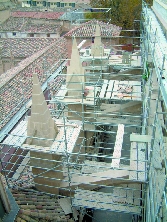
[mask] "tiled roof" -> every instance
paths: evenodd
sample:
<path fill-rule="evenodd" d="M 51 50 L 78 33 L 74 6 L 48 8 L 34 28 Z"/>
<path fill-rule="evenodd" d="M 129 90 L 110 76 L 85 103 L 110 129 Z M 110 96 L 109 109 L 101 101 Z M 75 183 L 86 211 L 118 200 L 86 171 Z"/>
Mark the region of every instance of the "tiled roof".
<path fill-rule="evenodd" d="M 26 23 L 27 23 L 28 20 L 25 18 L 26 19 L 21 18 L 17 18 L 9 17 L 9 19 L 8 19 L 0 25 L 0 30 L 3 31 L 9 31 L 7 30 L 14 31 L 21 31 L 22 26 Z"/>
<path fill-rule="evenodd" d="M 111 24 L 106 23 L 101 21 L 93 20 L 91 20 L 87 22 L 78 27 L 78 26 L 68 32 L 65 36 L 70 37 L 74 36 L 77 37 L 91 37 L 95 34 L 96 24 L 99 24 L 101 31 L 101 36 L 104 37 L 110 37 L 119 36 L 122 28 L 118 26 Z"/>
<path fill-rule="evenodd" d="M 51 44 L 57 40 L 54 38 L 4 38 L 6 39 L 1 39 L 2 43 L 2 57 L 11 57 L 11 53 L 14 58 L 22 57 L 24 58 L 29 56 Z"/>
<path fill-rule="evenodd" d="M 32 189 L 29 189 L 25 190 L 12 190 L 13 197 L 14 197 L 17 203 L 20 208 L 20 210 L 17 216 L 16 221 L 19 222 L 46 222 L 50 221 L 59 222 L 72 222 L 68 215 L 66 216 L 60 205 L 56 196 L 47 194 L 46 194 Z"/>
<path fill-rule="evenodd" d="M 33 33 L 47 33 L 45 32 L 54 33 L 59 33 L 60 29 L 60 25 L 50 24 L 35 24 L 33 23 L 31 18 L 17 17 L 11 17 L 8 19 L 0 25 L 0 29 L 2 32 L 5 31 L 15 31 Z"/>
<path fill-rule="evenodd" d="M 33 176 L 32 171 L 31 173 L 30 167 L 26 166 L 25 168 L 18 179 L 16 178 L 8 178 L 8 184 L 14 198 L 20 209 L 16 219 L 15 221 L 18 222 L 73 222 L 72 218 L 71 220 L 69 216 L 70 215 L 65 215 L 65 214 L 59 203 L 58 198 L 58 197 L 52 194 L 48 194 L 43 192 L 38 191 L 34 189 Z M 3 177 L 3 182 L 6 187 L 7 185 L 4 175 Z"/>
<path fill-rule="evenodd" d="M 29 18 L 33 18 L 40 19 L 44 18 L 45 19 L 60 19 L 58 18 L 64 14 L 64 12 L 26 12 L 20 11 L 16 11 L 11 13 L 12 17 Z"/>
<path fill-rule="evenodd" d="M 65 214 L 59 203 L 59 201 L 58 197 L 53 194 L 49 194 L 39 191 L 35 189 L 33 179 L 33 175 L 31 169 L 28 163 L 28 166 L 27 164 L 22 172 L 21 172 L 19 177 L 8 178 L 8 184 L 15 199 L 20 209 L 20 210 L 15 221 L 18 222 L 73 222 L 69 215 L 65 215 Z M 6 186 L 5 178 L 3 181 Z"/>
<path fill-rule="evenodd" d="M 23 29 L 21 30 L 22 32 L 33 33 L 60 33 L 60 25 L 50 24 L 34 24 L 30 23 L 30 24 L 25 25 Z"/>
<path fill-rule="evenodd" d="M 5 124 L 16 114 L 21 107 L 24 107 L 23 104 L 27 103 L 31 97 L 32 93 L 32 73 L 35 72 L 37 73 L 41 83 L 41 85 L 45 83 L 47 78 L 54 72 L 59 68 L 62 63 L 62 59 L 66 59 L 68 55 L 67 52 L 67 40 L 63 37 L 55 39 L 55 42 L 36 52 L 34 54 L 19 62 L 17 66 L 0 75 L 0 92 L 1 96 L 0 103 L 0 113 L 1 111 L 0 120 L 1 124 L 0 125 L 1 130 Z M 50 75 L 44 75 L 45 71 Z M 25 86 L 26 90 L 23 90 L 23 86 Z M 11 121 L 11 124 L 14 124 L 14 122 Z"/>

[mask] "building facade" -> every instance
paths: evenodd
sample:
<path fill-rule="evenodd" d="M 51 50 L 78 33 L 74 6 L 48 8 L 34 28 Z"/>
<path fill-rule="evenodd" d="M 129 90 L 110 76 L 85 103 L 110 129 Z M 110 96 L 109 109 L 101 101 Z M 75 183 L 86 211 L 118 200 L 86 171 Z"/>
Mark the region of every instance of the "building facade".
<path fill-rule="evenodd" d="M 56 0 L 44 0 L 46 1 L 38 0 L 27 0 L 29 1 L 22 0 L 18 0 L 23 3 L 21 4 L 24 6 L 31 7 L 29 6 L 34 6 L 50 8 L 61 8 L 59 7 L 66 8 L 72 8 L 79 7 L 80 4 L 83 4 L 83 1 L 79 0 L 78 1 L 72 0 L 64 0 L 60 1 Z M 84 4 L 89 4 L 90 2 L 91 1 L 88 0 L 84 1 Z"/>

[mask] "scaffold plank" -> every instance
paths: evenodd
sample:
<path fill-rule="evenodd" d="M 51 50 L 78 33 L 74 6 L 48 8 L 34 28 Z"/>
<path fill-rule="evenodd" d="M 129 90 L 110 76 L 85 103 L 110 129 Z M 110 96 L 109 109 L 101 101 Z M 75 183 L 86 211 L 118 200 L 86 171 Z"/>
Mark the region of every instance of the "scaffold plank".
<path fill-rule="evenodd" d="M 21 146 L 24 142 L 26 138 L 27 134 L 27 121 L 22 121 L 12 130 L 11 134 L 6 137 L 6 138 L 3 142 L 3 144 L 6 144 L 14 146 Z"/>
<path fill-rule="evenodd" d="M 121 151 L 123 142 L 124 129 L 124 125 L 123 124 L 119 124 L 118 127 L 116 138 L 114 149 L 113 156 L 112 160 L 111 167 L 118 168 L 119 168 L 121 155 Z"/>
<path fill-rule="evenodd" d="M 104 185 L 111 184 L 121 184 L 123 177 L 124 179 L 129 177 L 129 173 L 128 168 L 130 167 L 128 167 L 121 170 L 114 169 L 103 171 L 104 172 L 99 172 L 86 175 L 82 174 L 77 176 L 71 175 L 71 187 L 79 187 L 77 186 L 88 187 L 88 186 L 92 187 L 92 184 L 94 184 L 98 186 L 98 184 L 106 184 Z M 69 186 L 69 182 L 65 182 L 68 181 L 68 178 L 63 181 L 62 180 L 61 187 L 67 187 Z M 130 183 L 133 181 L 129 181 Z M 128 181 L 127 182 L 128 184 Z"/>
<path fill-rule="evenodd" d="M 71 202 L 69 198 L 61 198 L 57 201 L 59 201 L 59 203 L 66 215 L 72 213 Z"/>
<path fill-rule="evenodd" d="M 140 135 L 136 134 L 132 133 L 134 134 L 130 134 L 130 141 L 133 142 L 151 142 L 151 136 L 149 135 Z"/>

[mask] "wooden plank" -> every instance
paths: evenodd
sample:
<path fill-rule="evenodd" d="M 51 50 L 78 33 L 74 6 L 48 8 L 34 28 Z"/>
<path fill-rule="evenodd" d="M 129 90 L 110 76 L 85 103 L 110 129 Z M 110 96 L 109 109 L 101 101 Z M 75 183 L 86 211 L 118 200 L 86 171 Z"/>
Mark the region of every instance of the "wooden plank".
<path fill-rule="evenodd" d="M 82 42 L 77 46 L 78 50 L 85 44 L 86 40 L 82 40 Z"/>
<path fill-rule="evenodd" d="M 147 142 L 151 142 L 151 136 L 149 135 L 140 135 L 136 134 L 132 133 L 134 134 L 130 134 L 130 141 L 132 142 L 136 141 L 134 142 L 143 142 L 141 143 Z"/>
<path fill-rule="evenodd" d="M 104 98 L 105 94 L 108 84 L 108 80 L 104 80 L 103 87 L 102 85 L 101 91 L 99 96 L 100 98 Z"/>
<path fill-rule="evenodd" d="M 28 164 L 28 163 L 30 159 L 30 153 L 29 151 L 17 169 L 14 174 L 12 178 L 16 179 L 17 180 L 20 176 L 20 175 Z"/>
<path fill-rule="evenodd" d="M 75 104 L 79 104 L 90 105 L 90 106 L 94 105 L 94 101 L 90 101 L 85 99 L 78 99 L 64 98 L 65 99 L 61 100 L 62 103 Z"/>
<path fill-rule="evenodd" d="M 94 173 L 87 175 L 81 175 L 75 176 L 71 175 L 71 187 L 76 187 L 82 185 L 82 187 L 86 187 L 86 185 L 88 185 L 92 187 L 92 184 L 102 184 L 104 185 L 117 183 L 117 184 L 121 183 L 122 179 L 123 178 L 127 178 L 129 177 L 129 173 L 128 169 L 125 168 L 124 170 L 119 170 L 115 169 L 107 170 L 102 172 Z M 69 187 L 69 182 L 64 181 L 62 181 L 61 186 L 62 187 Z M 68 181 L 68 177 L 64 180 L 67 180 Z M 128 184 L 128 181 L 127 182 Z"/>
<path fill-rule="evenodd" d="M 70 198 L 62 198 L 58 199 L 58 201 L 66 216 L 67 215 L 73 213 L 73 215 L 76 221 L 78 218 L 78 214 L 79 214 L 77 210 L 75 209 L 77 208 L 72 207 L 71 203 L 72 205 Z"/>
<path fill-rule="evenodd" d="M 12 131 L 6 138 L 3 142 L 3 144 L 6 144 L 14 146 L 14 145 L 16 146 L 20 146 L 24 143 L 27 136 L 27 121 L 23 121 L 23 119 Z"/>
<path fill-rule="evenodd" d="M 72 213 L 71 202 L 69 198 L 61 198 L 59 199 L 58 200 L 58 201 L 63 210 L 65 214 L 66 215 Z"/>
<path fill-rule="evenodd" d="M 137 101 L 129 101 L 129 102 L 122 104 L 110 104 L 102 103 L 100 107 L 100 108 L 103 112 L 103 109 L 105 113 L 108 113 L 119 112 L 131 107 L 132 107 L 132 112 L 136 113 L 135 112 L 135 111 L 134 107 L 140 105 L 141 107 L 141 102 Z"/>
<path fill-rule="evenodd" d="M 114 149 L 113 156 L 112 160 L 111 167 L 118 168 L 119 168 L 120 163 L 121 153 L 123 141 L 124 130 L 124 126 L 123 124 L 119 124 L 118 127 L 116 138 Z"/>
<path fill-rule="evenodd" d="M 106 95 L 107 100 L 108 99 L 110 99 L 110 97 L 111 97 L 114 84 L 114 80 L 110 80 L 109 83 Z"/>

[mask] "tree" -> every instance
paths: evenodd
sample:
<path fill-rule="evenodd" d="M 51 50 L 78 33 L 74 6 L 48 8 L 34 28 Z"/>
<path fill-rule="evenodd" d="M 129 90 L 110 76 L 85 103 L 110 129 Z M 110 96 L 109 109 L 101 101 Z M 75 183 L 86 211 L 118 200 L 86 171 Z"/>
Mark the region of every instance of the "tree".
<path fill-rule="evenodd" d="M 119 26 L 123 28 L 121 29 L 128 30 L 132 30 L 133 28 L 133 24 L 134 20 L 140 20 L 142 5 L 142 1 L 140 0 L 90 0 L 90 3 L 93 8 L 111 8 L 110 14 L 111 22 L 111 23 Z M 104 14 L 100 16 L 102 20 L 105 19 L 105 13 L 102 13 Z M 90 12 L 89 14 L 89 18 L 92 16 L 93 18 L 97 18 L 97 14 L 95 17 L 93 14 L 90 16 Z M 152 1 L 154 0 L 147 0 L 147 3 L 152 4 Z"/>

